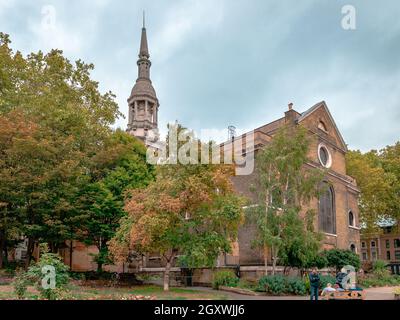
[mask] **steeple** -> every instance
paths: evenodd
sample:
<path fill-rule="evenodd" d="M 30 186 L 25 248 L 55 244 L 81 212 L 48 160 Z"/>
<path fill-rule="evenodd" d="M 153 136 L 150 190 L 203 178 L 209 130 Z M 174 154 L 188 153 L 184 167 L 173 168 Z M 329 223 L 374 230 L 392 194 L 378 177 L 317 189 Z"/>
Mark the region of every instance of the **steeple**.
<path fill-rule="evenodd" d="M 148 58 L 150 57 L 148 47 L 147 37 L 145 23 L 145 12 L 143 12 L 143 24 L 141 38 L 141 43 L 140 47 L 139 58 Z"/>
<path fill-rule="evenodd" d="M 138 77 L 128 100 L 129 108 L 129 119 L 127 131 L 131 134 L 144 141 L 152 140 L 154 143 L 158 138 L 158 114 L 159 104 L 158 99 L 150 78 L 150 73 L 151 63 L 149 54 L 144 11 L 143 14 L 143 25 L 141 35 L 139 54 L 139 58 L 137 62 L 138 68 Z"/>

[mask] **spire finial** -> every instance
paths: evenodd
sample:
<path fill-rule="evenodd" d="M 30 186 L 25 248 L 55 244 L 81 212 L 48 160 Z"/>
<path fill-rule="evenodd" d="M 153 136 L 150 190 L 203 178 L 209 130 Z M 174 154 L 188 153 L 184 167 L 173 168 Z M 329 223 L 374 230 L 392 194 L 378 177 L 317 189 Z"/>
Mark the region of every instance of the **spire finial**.
<path fill-rule="evenodd" d="M 143 28 L 145 28 L 145 10 L 143 10 Z"/>

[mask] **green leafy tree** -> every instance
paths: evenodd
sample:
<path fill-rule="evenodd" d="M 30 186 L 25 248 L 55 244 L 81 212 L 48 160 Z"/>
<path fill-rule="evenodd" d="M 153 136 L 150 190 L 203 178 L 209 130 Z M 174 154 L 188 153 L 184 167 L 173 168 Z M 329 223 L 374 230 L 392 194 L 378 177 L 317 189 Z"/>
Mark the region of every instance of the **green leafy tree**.
<path fill-rule="evenodd" d="M 0 200 L 0 244 L 2 253 L 11 233 L 27 236 L 29 241 L 26 266 L 29 266 L 34 245 L 40 242 L 48 242 L 52 252 L 56 252 L 66 239 L 71 239 L 76 233 L 82 217 L 75 205 L 77 196 L 83 187 L 95 181 L 97 174 L 108 174 L 98 159 L 112 133 L 110 127 L 121 114 L 111 92 L 101 94 L 98 89 L 98 83 L 92 80 L 90 73 L 94 67 L 79 60 L 74 63 L 65 58 L 60 50 L 52 50 L 47 55 L 39 51 L 24 57 L 18 52 L 14 53 L 10 46 L 10 40 L 8 35 L 0 33 L 0 115 L 2 124 L 0 158 L 1 191 Z M 17 120 L 18 130 L 12 130 L 15 115 Z"/>
<path fill-rule="evenodd" d="M 251 215 L 257 224 L 257 232 L 254 244 L 263 249 L 265 258 L 265 271 L 268 275 L 268 252 L 272 257 L 272 274 L 275 274 L 277 262 L 280 258 L 289 265 L 298 266 L 303 266 L 318 253 L 320 237 L 313 229 L 313 217 L 315 213 L 311 210 L 302 213 L 302 208 L 314 197 L 318 194 L 318 186 L 323 177 L 324 170 L 306 168 L 310 139 L 305 129 L 299 126 L 285 126 L 276 134 L 270 144 L 259 152 L 256 159 L 256 175 L 255 182 L 251 189 L 256 193 L 258 203 L 250 209 Z"/>
<path fill-rule="evenodd" d="M 89 184 L 81 191 L 77 201 L 77 208 L 84 218 L 79 229 L 79 239 L 89 245 L 96 245 L 98 252 L 95 256 L 95 260 L 98 266 L 98 271 L 101 272 L 104 264 L 108 264 L 112 262 L 109 256 L 107 243 L 113 238 L 118 227 L 121 219 L 125 214 L 123 209 L 124 205 L 124 198 L 130 195 L 126 193 L 132 190 L 146 187 L 154 178 L 155 173 L 153 167 L 146 162 L 146 150 L 144 144 L 140 142 L 135 138 L 119 130 L 117 130 L 110 138 L 101 152 L 96 157 L 96 162 L 93 179 L 96 181 Z"/>
<path fill-rule="evenodd" d="M 339 272 L 343 267 L 348 265 L 352 266 L 357 270 L 360 268 L 361 264 L 360 257 L 355 253 L 349 250 L 333 249 L 332 250 L 328 250 L 324 252 L 324 254 L 327 260 L 327 263 L 328 267 L 332 267 L 336 268 L 336 271 Z"/>

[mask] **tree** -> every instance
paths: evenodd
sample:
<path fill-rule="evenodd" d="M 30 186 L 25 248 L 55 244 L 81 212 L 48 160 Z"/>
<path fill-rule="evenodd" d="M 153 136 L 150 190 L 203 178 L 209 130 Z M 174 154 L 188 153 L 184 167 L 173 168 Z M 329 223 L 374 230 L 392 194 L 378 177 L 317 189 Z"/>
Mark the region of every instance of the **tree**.
<path fill-rule="evenodd" d="M 302 207 L 318 194 L 318 186 L 324 175 L 324 170 L 306 168 L 310 140 L 305 129 L 299 126 L 290 125 L 282 128 L 274 137 L 270 144 L 258 152 L 256 160 L 256 168 L 255 183 L 251 189 L 256 193 L 258 202 L 251 209 L 252 215 L 255 220 L 258 230 L 255 241 L 256 246 L 261 247 L 264 251 L 266 276 L 268 272 L 268 251 L 272 257 L 272 274 L 275 274 L 276 265 L 279 258 L 283 258 L 287 263 L 298 265 L 304 265 L 309 256 L 316 256 L 319 246 L 319 235 L 313 231 L 312 217 L 316 214 L 311 210 L 302 213 Z M 308 221 L 306 225 L 303 220 Z"/>
<path fill-rule="evenodd" d="M 343 267 L 348 265 L 352 266 L 357 270 L 359 269 L 361 265 L 360 258 L 357 254 L 349 250 L 333 249 L 332 250 L 328 250 L 324 252 L 324 254 L 327 260 L 327 266 L 330 267 L 334 267 L 336 270 L 336 272 L 339 272 Z"/>
<path fill-rule="evenodd" d="M 121 114 L 111 92 L 101 94 L 98 89 L 98 83 L 91 79 L 90 73 L 94 66 L 78 60 L 73 64 L 63 56 L 61 50 L 52 50 L 47 55 L 41 52 L 29 54 L 25 59 L 19 52 L 14 53 L 9 47 L 10 41 L 8 36 L 0 32 L 0 115 L 3 123 L 7 125 L 3 131 L 4 142 L 0 149 L 1 183 L 2 193 L 0 197 L 0 244 L 3 250 L 9 236 L 8 230 L 14 230 L 18 226 L 17 232 L 28 237 L 29 241 L 26 265 L 29 265 L 32 251 L 35 243 L 48 242 L 52 251 L 56 252 L 59 246 L 72 237 L 81 217 L 75 206 L 76 195 L 81 188 L 91 182 L 97 168 L 98 162 L 93 160 L 101 153 L 106 142 L 112 134 L 110 127 Z M 19 127 L 25 135 L 11 129 L 16 114 L 21 118 Z"/>
<path fill-rule="evenodd" d="M 94 182 L 89 184 L 81 190 L 80 194 L 77 200 L 77 206 L 78 210 L 84 217 L 81 225 L 79 228 L 79 235 L 78 239 L 89 245 L 96 245 L 99 252 L 95 257 L 99 272 L 101 272 L 103 264 L 108 264 L 112 261 L 109 256 L 107 243 L 112 239 L 119 225 L 119 221 L 125 214 L 123 210 L 125 193 L 127 191 L 146 187 L 150 182 L 154 180 L 154 168 L 146 162 L 146 150 L 144 144 L 140 142 L 135 138 L 119 130 L 117 130 L 110 138 L 101 153 L 96 156 L 96 163 L 93 178 Z"/>
<path fill-rule="evenodd" d="M 170 271 L 178 254 L 180 255 L 179 262 L 190 268 L 202 266 L 213 266 L 219 254 L 230 252 L 232 243 L 236 239 L 239 226 L 242 220 L 242 200 L 234 194 L 230 180 L 233 168 L 222 165 L 178 164 L 158 167 L 156 181 L 152 183 L 144 190 L 133 190 L 126 203 L 125 210 L 128 215 L 122 219 L 120 227 L 116 235 L 110 243 L 110 248 L 116 260 L 125 261 L 130 251 L 142 254 L 158 252 L 163 258 L 165 262 L 164 283 L 164 290 L 169 291 Z"/>
<path fill-rule="evenodd" d="M 359 151 L 350 151 L 346 156 L 347 171 L 350 176 L 354 177 L 361 192 L 359 201 L 360 215 L 360 219 L 364 228 L 364 232 L 373 232 L 377 231 L 378 227 L 377 223 L 383 220 L 398 219 L 398 214 L 400 206 L 399 193 L 399 167 L 398 163 L 400 158 L 398 143 L 396 146 L 388 147 L 380 152 L 373 150 L 364 154 Z"/>

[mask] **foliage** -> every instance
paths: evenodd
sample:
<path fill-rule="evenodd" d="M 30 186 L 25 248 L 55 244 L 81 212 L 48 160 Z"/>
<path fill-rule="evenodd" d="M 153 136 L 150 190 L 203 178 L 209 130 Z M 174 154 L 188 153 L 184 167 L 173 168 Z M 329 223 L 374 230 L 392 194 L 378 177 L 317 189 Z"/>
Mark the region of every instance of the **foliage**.
<path fill-rule="evenodd" d="M 394 290 L 394 294 L 397 295 L 399 295 L 400 297 L 400 288 L 398 288 Z"/>
<path fill-rule="evenodd" d="M 275 295 L 282 295 L 287 293 L 288 291 L 288 286 L 287 282 L 286 277 L 285 277 L 281 275 L 275 275 L 271 276 L 264 276 L 260 278 L 257 290 L 260 291 Z"/>
<path fill-rule="evenodd" d="M 374 150 L 364 153 L 357 151 L 352 151 L 347 154 L 346 159 L 347 170 L 348 174 L 356 179 L 361 192 L 359 203 L 361 221 L 362 221 L 365 233 L 377 231 L 378 227 L 377 223 L 383 220 L 399 219 L 400 205 L 400 141 L 394 145 L 387 147 L 379 151 Z"/>
<path fill-rule="evenodd" d="M 233 271 L 218 271 L 213 274 L 213 276 L 212 287 L 217 290 L 218 290 L 220 286 L 235 287 L 237 286 L 239 282 L 239 278 L 237 277 Z"/>
<path fill-rule="evenodd" d="M 315 258 L 319 250 L 321 237 L 313 228 L 314 211 L 302 212 L 302 207 L 318 194 L 318 186 L 323 177 L 324 171 L 319 169 L 306 169 L 305 165 L 308 161 L 308 154 L 310 139 L 305 129 L 300 126 L 285 126 L 276 134 L 270 144 L 258 153 L 256 161 L 256 180 L 252 188 L 258 199 L 257 205 L 250 209 L 252 215 L 256 222 L 258 231 L 254 244 L 264 250 L 267 257 L 267 247 L 273 259 L 273 275 L 279 258 L 287 266 L 305 267 Z"/>
<path fill-rule="evenodd" d="M 235 195 L 230 178 L 232 174 L 232 168 L 224 165 L 182 164 L 166 165 L 158 167 L 156 180 L 143 190 L 132 190 L 124 208 L 128 216 L 122 218 L 120 222 L 121 226 L 114 237 L 110 242 L 110 248 L 115 259 L 121 261 L 126 261 L 131 251 L 141 254 L 159 252 L 164 259 L 167 265 L 164 282 L 165 289 L 168 290 L 169 276 L 169 270 L 179 251 L 180 264 L 188 268 L 204 266 L 214 266 L 216 260 L 219 255 L 231 251 L 231 245 L 236 239 L 239 226 L 242 220 L 242 203 L 241 198 Z M 198 143 L 200 148 L 201 144 L 198 140 L 189 140 L 193 143 Z M 179 126 L 181 132 L 187 130 Z"/>
<path fill-rule="evenodd" d="M 373 287 L 398 286 L 400 286 L 400 276 L 398 275 L 385 274 L 377 275 L 372 273 L 358 278 L 358 284 L 362 287 L 366 288 Z"/>
<path fill-rule="evenodd" d="M 375 260 L 373 264 L 373 273 L 378 276 L 384 276 L 390 273 L 390 271 L 388 270 L 386 261 L 380 260 Z"/>
<path fill-rule="evenodd" d="M 289 277 L 287 280 L 287 289 L 288 293 L 296 295 L 306 295 L 307 293 L 307 287 L 303 280 L 301 278 L 297 277 Z"/>
<path fill-rule="evenodd" d="M 23 298 L 26 292 L 27 286 L 34 285 L 39 292 L 42 298 L 50 300 L 56 300 L 60 297 L 70 279 L 68 272 L 69 268 L 63 262 L 60 256 L 48 252 L 48 248 L 47 245 L 41 245 L 40 249 L 42 253 L 38 262 L 30 266 L 27 272 L 20 273 L 15 279 L 13 284 L 14 286 L 15 292 L 19 298 Z M 43 268 L 47 266 L 51 266 L 55 268 L 55 289 L 45 289 L 42 285 L 42 280 L 44 276 Z"/>
<path fill-rule="evenodd" d="M 48 53 L 32 53 L 25 57 L 19 52 L 14 53 L 10 46 L 9 35 L 0 33 L 0 253 L 11 241 L 20 239 L 21 234 L 29 238 L 26 268 L 31 258 L 34 245 L 40 241 L 47 242 L 52 252 L 57 252 L 66 240 L 77 239 L 98 246 L 100 254 L 97 258 L 99 269 L 107 260 L 107 241 L 113 237 L 119 221 L 123 214 L 125 190 L 144 187 L 154 178 L 154 169 L 146 163 L 146 149 L 142 142 L 119 130 L 113 131 L 110 127 L 121 114 L 112 92 L 100 93 L 97 82 L 91 79 L 91 73 L 94 67 L 79 60 L 74 63 L 65 58 L 60 50 L 53 50 Z M 0 254 L 0 267 L 2 267 L 2 254 Z"/>
<path fill-rule="evenodd" d="M 358 271 L 361 265 L 360 257 L 355 253 L 349 250 L 333 249 L 332 250 L 328 250 L 324 252 L 325 257 L 326 255 L 327 262 L 327 266 L 336 268 L 336 271 L 339 272 L 344 266 L 348 265 L 352 266 Z"/>
<path fill-rule="evenodd" d="M 332 284 L 333 286 L 336 282 L 336 277 L 335 277 L 331 275 L 321 275 L 320 278 L 320 289 L 322 289 L 326 288 L 328 283 Z"/>

